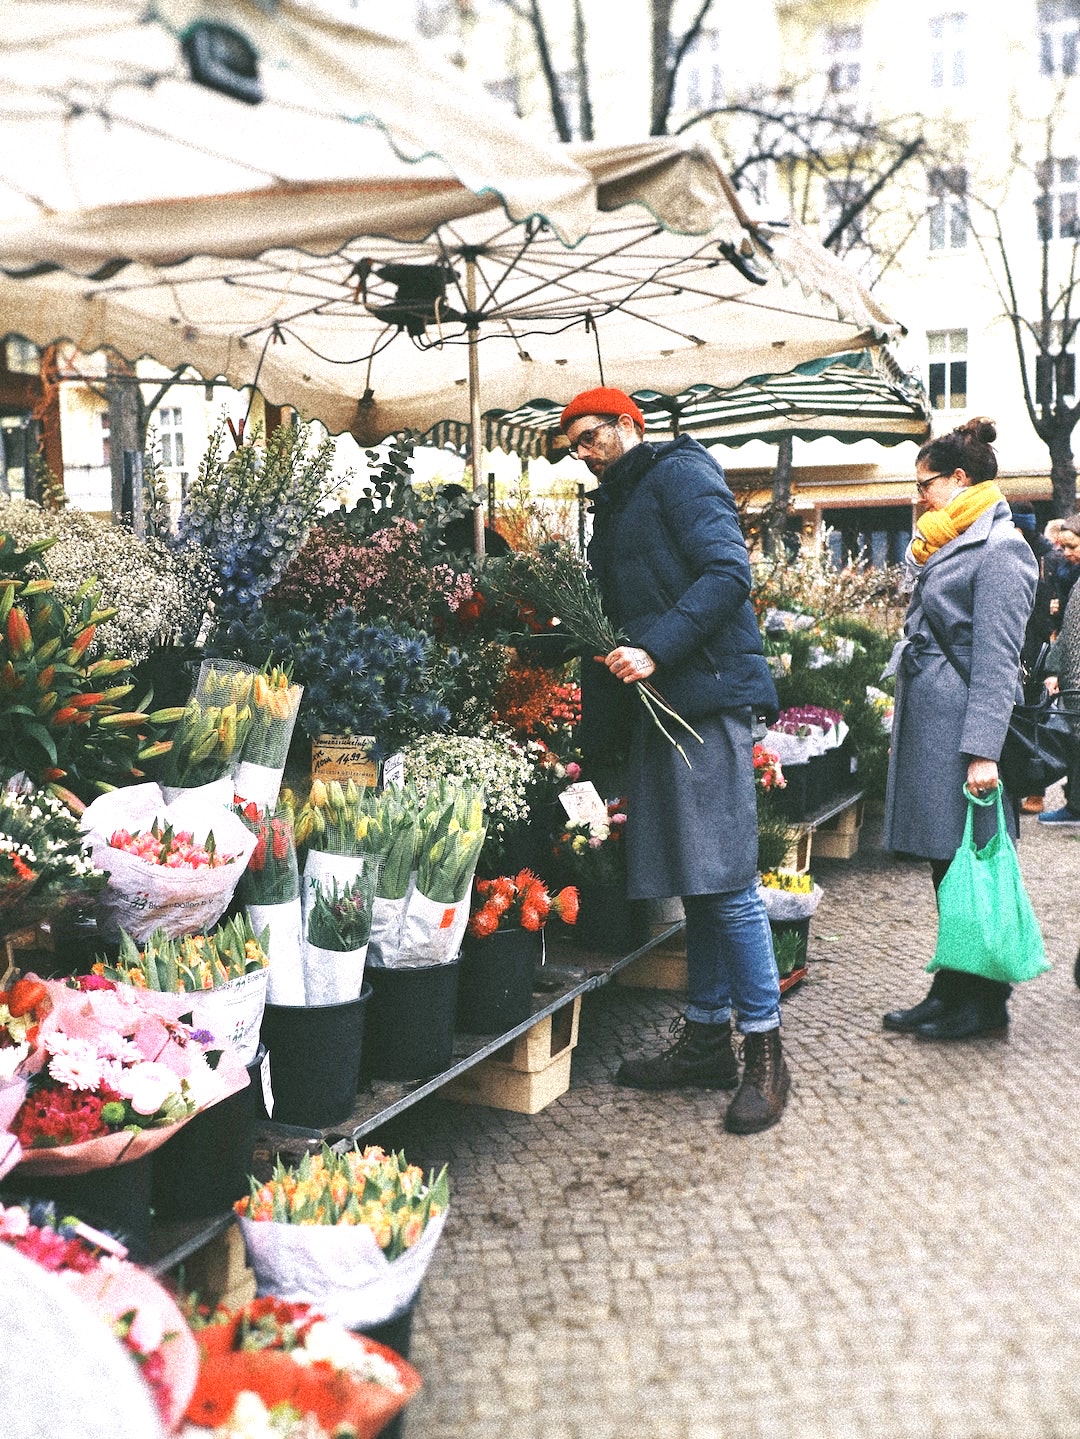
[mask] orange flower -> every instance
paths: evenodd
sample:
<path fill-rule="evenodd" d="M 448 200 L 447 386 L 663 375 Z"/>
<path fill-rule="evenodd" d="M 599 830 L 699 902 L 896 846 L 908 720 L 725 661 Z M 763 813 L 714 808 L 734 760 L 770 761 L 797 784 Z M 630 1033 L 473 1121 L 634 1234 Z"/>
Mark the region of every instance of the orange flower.
<path fill-rule="evenodd" d="M 553 908 L 565 924 L 575 924 L 579 911 L 579 896 L 578 891 L 575 887 L 569 886 L 559 892 L 553 903 Z"/>

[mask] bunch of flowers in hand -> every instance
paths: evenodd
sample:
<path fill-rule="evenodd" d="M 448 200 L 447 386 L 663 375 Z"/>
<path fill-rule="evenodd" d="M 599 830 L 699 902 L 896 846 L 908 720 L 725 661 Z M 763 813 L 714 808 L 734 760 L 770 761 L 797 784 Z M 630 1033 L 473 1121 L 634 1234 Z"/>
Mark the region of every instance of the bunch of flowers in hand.
<path fill-rule="evenodd" d="M 27 793 L 14 780 L 0 791 L 0 925 L 6 931 L 16 930 L 55 913 L 65 906 L 88 902 L 105 886 L 106 874 L 95 869 L 76 818 L 62 802 L 44 789 Z"/>
<path fill-rule="evenodd" d="M 203 843 L 197 843 L 191 830 L 175 830 L 171 824 L 155 820 L 150 829 L 132 834 L 124 827 L 113 831 L 108 840 L 109 847 L 123 851 L 148 863 L 171 869 L 186 869 L 215 868 L 235 863 L 236 855 L 219 853 L 211 830 Z"/>
<path fill-rule="evenodd" d="M 556 835 L 552 849 L 559 875 L 574 878 L 579 884 L 600 885 L 617 885 L 623 882 L 626 871 L 625 847 L 626 799 L 606 801 L 606 816 L 602 819 L 569 821 Z"/>
<path fill-rule="evenodd" d="M 254 1300 L 236 1312 L 220 1308 L 205 1320 L 193 1319 L 203 1358 L 195 1391 L 187 1407 L 188 1421 L 212 1430 L 217 1439 L 329 1439 L 333 1436 L 367 1439 L 379 1432 L 422 1386 L 418 1373 L 397 1355 L 374 1341 L 329 1322 L 312 1306 L 268 1296 Z"/>
<path fill-rule="evenodd" d="M 756 789 L 767 793 L 773 790 L 786 787 L 786 782 L 780 762 L 776 754 L 760 743 L 756 743 L 753 748 L 753 757 L 754 779 Z"/>
<path fill-rule="evenodd" d="M 499 931 L 518 927 L 531 931 L 541 930 L 552 913 L 566 924 L 575 924 L 578 912 L 578 891 L 569 885 L 553 895 L 538 877 L 526 868 L 513 877 L 503 876 L 488 880 L 476 880 L 474 888 L 473 911 L 468 924 L 468 933 L 475 938 L 482 938 Z"/>

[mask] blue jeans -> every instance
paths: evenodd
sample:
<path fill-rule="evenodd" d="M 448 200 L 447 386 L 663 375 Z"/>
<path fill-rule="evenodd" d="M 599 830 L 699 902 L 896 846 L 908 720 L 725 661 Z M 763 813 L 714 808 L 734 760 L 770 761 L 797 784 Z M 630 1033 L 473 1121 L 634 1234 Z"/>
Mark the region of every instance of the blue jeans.
<path fill-rule="evenodd" d="M 700 1023 L 721 1023 L 730 1019 L 733 1006 L 737 1014 L 737 1029 L 742 1033 L 764 1032 L 780 1026 L 779 980 L 768 919 L 755 883 L 746 889 L 730 893 L 684 896 L 689 998 L 685 1018 Z"/>

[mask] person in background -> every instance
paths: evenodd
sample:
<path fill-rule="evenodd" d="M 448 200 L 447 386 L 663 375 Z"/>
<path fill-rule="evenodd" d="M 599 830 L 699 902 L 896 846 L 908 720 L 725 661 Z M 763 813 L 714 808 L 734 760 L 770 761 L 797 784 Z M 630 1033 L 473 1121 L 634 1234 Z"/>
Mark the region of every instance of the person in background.
<path fill-rule="evenodd" d="M 1021 656 L 1024 675 L 1025 700 L 1029 703 L 1037 703 L 1043 692 L 1041 665 L 1048 650 L 1054 627 L 1051 603 L 1054 596 L 1054 584 L 1046 572 L 1045 560 L 1055 552 L 1051 541 L 1038 532 L 1037 521 L 1033 507 L 1024 503 L 1011 503 L 1010 509 L 1014 523 L 1025 539 L 1040 566 L 1035 600 L 1025 633 Z M 1041 814 L 1046 804 L 1043 792 L 1022 797 L 1020 804 L 1021 814 Z"/>
<path fill-rule="evenodd" d="M 1015 703 L 1021 698 L 1020 653 L 1038 579 L 1038 562 L 1012 521 L 1009 507 L 996 483 L 995 424 L 986 418 L 978 418 L 922 446 L 916 460 L 916 487 L 925 507 L 907 556 L 916 578 L 901 640 L 894 655 L 896 694 L 887 788 L 883 844 L 886 849 L 929 861 L 935 893 L 962 841 L 968 807 L 964 787 L 978 797 L 991 793 L 1000 782 L 998 763 Z M 1010 986 L 944 967 L 935 972 L 929 994 L 915 1006 L 885 1013 L 883 1027 L 932 1040 L 955 1040 L 1006 1029 Z M 975 817 L 975 843 L 985 846 L 996 825 L 996 810 L 979 808 Z M 1016 836 L 1018 822 L 1012 805 L 1004 806 L 1011 835 Z"/>
<path fill-rule="evenodd" d="M 606 387 L 578 394 L 560 415 L 570 449 L 600 480 L 588 559 L 607 614 L 628 639 L 600 659 L 596 677 L 624 698 L 633 682 L 653 678 L 660 693 L 696 730 L 705 743 L 686 740 L 691 767 L 636 704 L 629 715 L 627 889 L 629 899 L 683 897 L 690 1003 L 673 1028 L 674 1042 L 659 1054 L 623 1061 L 615 1077 L 619 1084 L 653 1090 L 689 1086 L 738 1089 L 723 1120 L 727 1131 L 745 1135 L 765 1129 L 782 1118 L 791 1082 L 781 1045 L 779 980 L 767 916 L 757 888 L 757 824 L 753 769 L 754 717 L 778 709 L 750 596 L 752 572 L 734 501 L 718 462 L 688 435 L 664 445 L 644 441 L 644 415 L 625 392 Z M 732 1041 L 733 1010 L 744 1041 L 742 1080 Z M 583 721 L 591 686 L 583 674 Z"/>
<path fill-rule="evenodd" d="M 1075 586 L 1072 591 L 1064 612 L 1060 628 L 1045 664 L 1046 676 L 1045 687 L 1051 694 L 1059 697 L 1059 703 L 1066 713 L 1078 715 L 1077 724 L 1073 727 L 1069 768 L 1065 778 L 1063 807 L 1039 815 L 1039 823 L 1057 827 L 1080 827 L 1080 586 Z"/>
<path fill-rule="evenodd" d="M 1074 514 L 1059 522 L 1056 537 L 1052 542 L 1060 555 L 1052 560 L 1048 558 L 1054 589 L 1054 595 L 1050 606 L 1056 632 L 1075 583 L 1080 577 L 1080 514 Z"/>

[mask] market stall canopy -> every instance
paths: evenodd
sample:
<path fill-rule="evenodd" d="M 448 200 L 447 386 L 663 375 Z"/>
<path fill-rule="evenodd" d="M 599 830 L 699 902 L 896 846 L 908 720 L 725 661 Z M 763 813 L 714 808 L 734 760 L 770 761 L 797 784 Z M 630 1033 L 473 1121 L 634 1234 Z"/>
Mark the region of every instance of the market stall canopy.
<path fill-rule="evenodd" d="M 904 371 L 887 349 L 877 348 L 810 362 L 787 374 L 754 377 L 726 392 L 713 385 L 697 384 L 673 396 L 649 388 L 635 391 L 633 396 L 644 414 L 647 438 L 663 441 L 688 432 L 706 444 L 738 446 L 756 438 L 773 444 L 788 436 L 805 440 L 829 437 L 850 443 L 869 438 L 885 445 L 924 440 L 930 431 L 930 413 L 925 389 L 917 377 Z M 561 403 L 538 401 L 514 411 L 489 410 L 484 416 L 486 448 L 500 447 L 523 457 L 541 455 L 556 461 L 567 447 L 558 427 Z M 433 445 L 467 446 L 469 427 L 458 422 L 441 422 L 424 438 Z"/>
<path fill-rule="evenodd" d="M 592 177 L 566 153 L 536 141 L 522 122 L 418 45 L 372 25 L 340 20 L 297 0 L 214 0 L 213 4 L 184 0 L 114 0 L 93 4 L 72 0 L 5 0 L 0 45 L 0 249 L 5 269 L 27 271 L 51 262 L 85 275 L 122 259 L 165 265 L 199 254 L 244 256 L 290 245 L 327 255 L 363 232 L 422 239 L 444 220 L 496 207 L 517 221 L 541 215 L 554 232 L 572 244 L 590 227 L 596 208 Z M 389 141 L 402 164 L 396 173 L 379 174 Z"/>
<path fill-rule="evenodd" d="M 7 144 L 0 160 L 0 270 L 0 327 L 42 344 L 68 338 L 86 352 L 110 345 L 131 361 L 144 355 L 261 393 L 366 442 L 449 419 L 478 419 L 481 383 L 486 402 L 512 409 L 544 396 L 556 401 L 600 381 L 676 394 L 699 382 L 721 388 L 880 342 L 899 329 L 836 258 L 794 225 L 752 222 L 708 146 L 663 137 L 623 146 L 538 147 L 492 104 L 464 99 L 453 77 L 402 44 L 284 0 L 268 11 L 250 0 L 202 6 L 179 0 L 94 6 L 14 0 L 5 9 L 5 74 L 0 94 Z M 217 44 L 218 69 L 251 81 L 258 93 L 221 95 L 197 60 L 199 34 Z"/>

